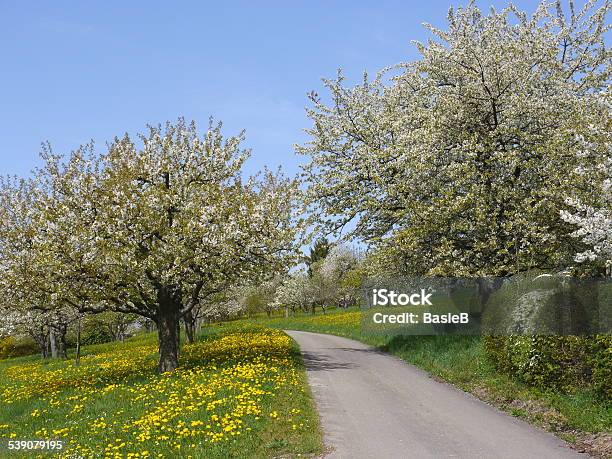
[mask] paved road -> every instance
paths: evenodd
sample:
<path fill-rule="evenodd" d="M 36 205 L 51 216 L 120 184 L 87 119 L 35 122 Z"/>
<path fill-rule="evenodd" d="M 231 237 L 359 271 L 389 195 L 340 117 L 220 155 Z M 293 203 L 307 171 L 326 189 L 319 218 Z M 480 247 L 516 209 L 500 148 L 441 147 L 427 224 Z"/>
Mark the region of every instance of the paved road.
<path fill-rule="evenodd" d="M 504 459 L 584 458 L 589 456 L 572 451 L 559 439 L 520 420 L 507 415 L 463 392 L 432 379 L 424 372 L 392 356 L 383 353 L 356 341 L 329 335 L 297 331 L 286 331 L 299 343 L 307 369 L 308 377 L 319 412 L 324 433 L 324 441 L 331 451 L 324 457 L 345 459 L 380 458 L 471 458 Z"/>

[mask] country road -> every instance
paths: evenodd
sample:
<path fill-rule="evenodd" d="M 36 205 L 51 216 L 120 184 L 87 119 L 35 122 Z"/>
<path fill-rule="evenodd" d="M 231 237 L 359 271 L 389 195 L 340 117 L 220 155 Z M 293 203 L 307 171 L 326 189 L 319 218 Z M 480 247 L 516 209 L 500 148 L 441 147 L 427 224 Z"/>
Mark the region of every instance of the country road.
<path fill-rule="evenodd" d="M 489 459 L 526 458 L 585 458 L 589 456 L 574 452 L 561 440 L 520 420 L 507 415 L 467 394 L 448 385 L 433 380 L 424 372 L 392 356 L 383 353 L 356 341 L 329 335 L 297 331 L 286 331 L 300 346 L 307 370 L 308 378 L 319 412 L 326 446 L 331 450 L 323 457 L 349 459 L 372 458 L 484 458 Z"/>

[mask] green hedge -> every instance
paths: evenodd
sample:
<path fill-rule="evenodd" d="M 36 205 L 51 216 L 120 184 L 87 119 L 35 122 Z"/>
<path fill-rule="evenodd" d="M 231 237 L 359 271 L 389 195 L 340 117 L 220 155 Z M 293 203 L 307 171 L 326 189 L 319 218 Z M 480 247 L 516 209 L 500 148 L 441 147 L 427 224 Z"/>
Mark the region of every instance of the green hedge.
<path fill-rule="evenodd" d="M 609 308 L 600 307 L 612 302 L 612 282 L 602 282 L 594 289 L 589 282 L 582 283 L 562 276 L 543 275 L 535 271 L 508 278 L 491 297 L 483 314 L 483 326 L 490 336 L 484 337 L 484 348 L 488 357 L 499 370 L 510 374 L 531 385 L 544 389 L 553 389 L 571 393 L 578 387 L 592 387 L 601 397 L 612 398 L 612 335 L 581 336 L 583 330 L 608 330 L 612 321 Z M 577 336 L 564 336 L 568 331 Z"/>
<path fill-rule="evenodd" d="M 39 353 L 39 349 L 35 342 L 28 338 L 21 338 L 17 339 L 9 335 L 8 337 L 0 338 L 0 359 L 5 359 L 35 354 Z"/>
<path fill-rule="evenodd" d="M 491 361 L 501 371 L 514 375 L 526 383 L 544 389 L 552 388 L 566 392 L 571 392 L 580 387 L 592 386 L 599 395 L 606 398 L 612 398 L 612 335 L 599 335 L 590 337 L 568 336 L 488 336 L 484 338 L 484 348 Z"/>
<path fill-rule="evenodd" d="M 612 335 L 600 335 L 593 338 L 589 341 L 590 347 L 589 361 L 592 372 L 592 382 L 598 393 L 602 394 L 609 399 L 612 399 Z"/>

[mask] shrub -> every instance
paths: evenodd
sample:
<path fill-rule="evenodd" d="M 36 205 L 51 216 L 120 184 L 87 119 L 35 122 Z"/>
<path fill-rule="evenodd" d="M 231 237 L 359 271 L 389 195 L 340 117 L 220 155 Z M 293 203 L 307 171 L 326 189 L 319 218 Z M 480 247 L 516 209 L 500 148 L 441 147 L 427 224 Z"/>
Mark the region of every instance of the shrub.
<path fill-rule="evenodd" d="M 102 327 L 98 324 L 86 324 L 81 333 L 81 346 L 108 343 L 114 341 L 113 337 L 108 330 Z M 67 344 L 69 348 L 74 348 L 76 345 L 77 339 L 75 330 L 68 331 L 66 338 Z"/>
<path fill-rule="evenodd" d="M 11 335 L 0 340 L 0 359 L 3 359 L 35 354 L 39 353 L 38 347 L 32 339 L 28 338 L 16 338 Z"/>
<path fill-rule="evenodd" d="M 509 364 L 509 360 L 507 357 L 507 337 L 503 336 L 485 335 L 482 339 L 484 351 L 491 363 L 499 370 L 505 372 L 511 372 L 511 367 Z"/>
<path fill-rule="evenodd" d="M 491 297 L 483 316 L 484 330 L 493 336 L 486 336 L 483 340 L 484 349 L 488 357 L 498 370 L 514 375 L 519 379 L 531 385 L 545 389 L 552 388 L 570 393 L 580 386 L 592 386 L 601 396 L 608 397 L 612 395 L 612 338 L 608 335 L 586 336 L 580 334 L 588 330 L 606 329 L 612 318 L 606 316 L 607 309 L 597 305 L 609 304 L 612 283 L 602 283 L 596 288 L 588 281 L 583 283 L 563 276 L 542 275 L 538 272 L 530 272 L 507 279 Z M 569 332 L 575 335 L 562 336 Z"/>
<path fill-rule="evenodd" d="M 602 397 L 612 398 L 612 337 L 608 335 L 588 336 L 555 336 L 536 335 L 532 336 L 486 336 L 483 340 L 485 353 L 498 370 L 514 375 L 519 379 L 531 385 L 544 389 L 551 388 L 565 392 L 574 392 L 577 388 L 591 386 Z"/>
<path fill-rule="evenodd" d="M 598 335 L 590 339 L 590 346 L 589 361 L 592 372 L 592 382 L 594 387 L 597 392 L 607 398 L 612 399 L 612 335 Z"/>
<path fill-rule="evenodd" d="M 0 339 L 0 359 L 4 359 L 12 357 L 15 347 L 15 339 L 11 336 Z"/>

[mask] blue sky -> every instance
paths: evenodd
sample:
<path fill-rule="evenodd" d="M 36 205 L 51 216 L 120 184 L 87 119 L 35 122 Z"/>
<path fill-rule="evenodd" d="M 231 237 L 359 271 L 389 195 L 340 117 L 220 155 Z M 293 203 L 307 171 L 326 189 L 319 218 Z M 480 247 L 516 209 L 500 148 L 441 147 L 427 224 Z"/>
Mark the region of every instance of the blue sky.
<path fill-rule="evenodd" d="M 405 1 L 348 1 L 154 2 L 0 1 L 0 174 L 26 175 L 39 161 L 40 142 L 49 140 L 56 152 L 67 152 L 94 138 L 99 148 L 116 135 L 141 133 L 149 122 L 154 124 L 182 116 L 195 120 L 205 129 L 210 115 L 223 122 L 226 135 L 246 128 L 247 146 L 254 150 L 246 171 L 251 173 L 265 165 L 272 167 L 282 165 L 288 173 L 295 173 L 302 158 L 294 155 L 292 145 L 306 140 L 302 129 L 310 125 L 304 113 L 309 90 L 321 91 L 321 77 L 331 77 L 342 67 L 349 81 L 358 81 L 364 69 L 372 73 L 385 66 L 417 57 L 410 40 L 426 40 L 429 34 L 421 25 L 424 21 L 443 27 L 448 6 L 466 4 L 453 0 Z M 536 7 L 536 1 L 516 1 L 519 6 L 531 12 Z M 477 1 L 481 7 L 502 6 L 505 1 Z"/>

